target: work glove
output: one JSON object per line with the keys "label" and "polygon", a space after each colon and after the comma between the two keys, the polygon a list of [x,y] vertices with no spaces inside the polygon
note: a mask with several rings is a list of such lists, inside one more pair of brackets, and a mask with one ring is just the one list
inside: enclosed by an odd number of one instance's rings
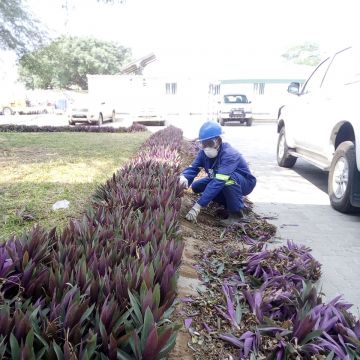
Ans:
{"label": "work glove", "polygon": [[201,208],[201,206],[197,203],[195,203],[193,207],[191,209],[186,216],[186,218],[188,221],[195,222],[196,224],[197,220],[197,216],[199,215]]}
{"label": "work glove", "polygon": [[187,189],[188,187],[188,181],[186,177],[182,175],[179,178],[179,182],[180,186],[182,186]]}

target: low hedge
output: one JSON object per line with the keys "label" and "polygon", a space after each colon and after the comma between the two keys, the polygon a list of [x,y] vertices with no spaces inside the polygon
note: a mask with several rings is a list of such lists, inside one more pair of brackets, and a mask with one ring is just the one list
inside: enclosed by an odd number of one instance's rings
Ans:
{"label": "low hedge", "polygon": [[124,127],[114,128],[110,126],[98,127],[100,126],[48,126],[26,125],[20,125],[7,124],[3,125],[0,125],[0,132],[88,132],[111,133],[125,133],[130,132],[147,131],[146,127],[140,124],[134,124],[129,127]]}

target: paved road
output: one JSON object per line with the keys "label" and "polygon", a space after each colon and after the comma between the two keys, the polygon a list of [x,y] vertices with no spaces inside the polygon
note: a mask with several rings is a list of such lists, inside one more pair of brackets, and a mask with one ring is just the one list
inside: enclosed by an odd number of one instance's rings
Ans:
{"label": "paved road", "polygon": [[353,304],[352,311],[358,315],[360,306],[360,288],[359,284],[360,272],[360,215],[345,215],[335,211],[331,208],[327,194],[327,174],[309,164],[299,160],[293,169],[285,169],[277,166],[275,154],[276,150],[277,136],[275,123],[267,124],[255,124],[251,127],[239,126],[228,126],[224,128],[226,132],[225,139],[241,151],[249,162],[251,168],[258,179],[257,187],[249,197],[255,204],[255,211],[260,214],[276,218],[270,221],[278,227],[278,236],[284,239],[291,239],[300,244],[306,245],[312,248],[314,257],[322,264],[323,275],[320,284],[325,295],[325,299],[329,300],[342,293],[345,300]]}

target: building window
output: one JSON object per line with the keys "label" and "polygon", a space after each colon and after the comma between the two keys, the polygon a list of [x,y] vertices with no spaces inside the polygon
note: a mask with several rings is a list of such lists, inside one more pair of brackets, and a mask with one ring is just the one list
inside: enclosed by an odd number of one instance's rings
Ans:
{"label": "building window", "polygon": [[219,84],[215,85],[217,84],[210,84],[209,87],[209,94],[216,95],[220,94],[220,86]]}
{"label": "building window", "polygon": [[254,83],[254,93],[259,95],[263,95],[264,93],[265,83]]}
{"label": "building window", "polygon": [[175,95],[177,92],[177,83],[166,83],[166,94],[168,94]]}

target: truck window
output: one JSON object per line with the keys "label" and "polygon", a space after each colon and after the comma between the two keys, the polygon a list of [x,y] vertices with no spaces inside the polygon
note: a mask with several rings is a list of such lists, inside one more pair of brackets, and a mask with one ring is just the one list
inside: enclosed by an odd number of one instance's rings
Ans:
{"label": "truck window", "polygon": [[232,104],[232,103],[236,104],[237,103],[248,103],[247,98],[245,95],[225,95],[224,98],[224,103]]}
{"label": "truck window", "polygon": [[302,94],[306,94],[317,90],[321,87],[323,79],[328,68],[329,64],[329,58],[328,58],[319,65],[315,70],[307,81],[302,91]]}
{"label": "truck window", "polygon": [[324,79],[323,83],[323,87],[334,90],[340,86],[355,82],[360,80],[360,71],[359,60],[352,48],[349,48],[337,53],[333,59]]}

